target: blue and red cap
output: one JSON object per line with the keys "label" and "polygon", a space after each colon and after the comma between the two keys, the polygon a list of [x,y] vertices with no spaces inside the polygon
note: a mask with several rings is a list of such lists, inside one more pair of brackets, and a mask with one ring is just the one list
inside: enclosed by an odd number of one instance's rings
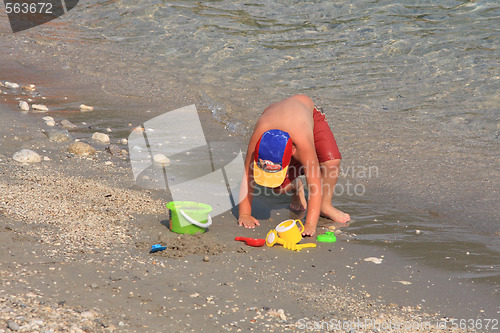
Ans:
{"label": "blue and red cap", "polygon": [[254,158],[253,173],[255,182],[262,186],[273,188],[280,186],[282,184],[286,177],[292,154],[292,141],[288,133],[277,129],[273,129],[265,132],[257,142],[254,153]]}

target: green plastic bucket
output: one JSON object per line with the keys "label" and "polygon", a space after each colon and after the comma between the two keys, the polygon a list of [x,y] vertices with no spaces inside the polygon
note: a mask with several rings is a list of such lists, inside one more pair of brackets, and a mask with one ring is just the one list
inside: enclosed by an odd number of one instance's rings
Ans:
{"label": "green plastic bucket", "polygon": [[207,227],[208,227],[212,224],[212,220],[209,214],[210,210],[211,212],[213,208],[209,205],[201,203],[186,201],[173,201],[166,204],[170,212],[170,222],[169,229],[175,233],[184,234],[189,234],[204,233]]}

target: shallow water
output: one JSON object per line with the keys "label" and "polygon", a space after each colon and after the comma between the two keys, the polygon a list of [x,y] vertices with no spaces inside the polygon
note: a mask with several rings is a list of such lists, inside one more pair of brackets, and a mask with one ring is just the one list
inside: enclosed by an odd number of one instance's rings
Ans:
{"label": "shallow water", "polygon": [[[383,248],[387,248],[412,262],[418,262],[448,272],[450,279],[485,283],[489,286],[492,295],[500,295],[498,287],[500,283],[500,238],[496,235],[472,231],[468,228],[457,227],[453,221],[446,220],[430,212],[404,209],[389,205],[383,205],[368,198],[356,197],[355,201],[344,197],[336,200],[336,207],[351,214],[351,221],[347,224],[333,223],[329,220],[320,217],[318,233],[322,233],[332,226],[340,230],[341,234],[338,238],[342,240],[367,245],[372,245]],[[258,202],[269,210],[273,210],[287,208],[289,204],[289,197],[285,195],[277,196],[263,190],[261,196],[264,199]],[[282,216],[283,220],[289,218],[302,218],[290,212],[290,216]],[[269,215],[261,215],[259,219],[268,219]]]}
{"label": "shallow water", "polygon": [[389,243],[391,248],[401,255],[412,260],[420,261],[437,268],[449,270],[452,276],[464,279],[487,282],[497,286],[500,282],[500,255],[498,251],[500,247],[500,241],[497,236],[471,231],[466,228],[461,228],[450,222],[434,216],[426,212],[404,210],[394,207],[385,207],[356,200],[345,205],[353,214],[353,222],[349,225],[348,232],[356,235],[352,238],[368,244],[385,246]]}
{"label": "shallow water", "polygon": [[225,120],[233,130],[245,129],[268,102],[298,91],[312,95],[332,113],[353,106],[370,105],[371,112],[398,112],[442,122],[444,130],[455,131],[465,129],[480,140],[494,140],[500,130],[498,118],[500,97],[497,92],[500,75],[498,67],[500,56],[498,51],[500,6],[497,1],[357,1],[349,2],[327,1],[264,1],[257,4],[225,0],[196,2],[186,1],[94,1],[81,4],[81,9],[70,14],[72,20],[91,36],[100,35],[107,41],[124,45],[137,56],[136,66],[149,70],[153,67],[166,73],[174,71],[202,92],[216,117]]}

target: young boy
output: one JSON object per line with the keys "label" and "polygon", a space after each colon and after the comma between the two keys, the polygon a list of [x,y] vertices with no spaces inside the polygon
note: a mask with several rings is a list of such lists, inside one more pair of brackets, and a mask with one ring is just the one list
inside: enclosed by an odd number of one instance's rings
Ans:
{"label": "young boy", "polygon": [[[313,101],[307,95],[296,95],[271,105],[265,109],[255,126],[253,134],[250,139],[245,162],[245,171],[241,187],[238,224],[247,228],[253,228],[260,225],[259,221],[250,215],[254,188],[254,181],[260,185],[272,188],[277,193],[284,193],[292,191],[291,209],[296,211],[308,208],[303,236],[314,236],[320,214],[336,222],[346,223],[350,220],[350,216],[334,207],[331,203],[335,185],[337,181],[341,156],[333,135],[324,116],[315,106]],[[306,202],[302,181],[297,177],[301,174],[305,175],[310,196]]]}

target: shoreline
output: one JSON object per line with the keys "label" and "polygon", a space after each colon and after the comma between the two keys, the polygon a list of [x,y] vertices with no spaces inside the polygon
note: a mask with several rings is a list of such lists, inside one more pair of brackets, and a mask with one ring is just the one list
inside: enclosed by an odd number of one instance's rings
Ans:
{"label": "shoreline", "polygon": [[[473,311],[476,319],[493,315],[485,304],[470,304],[467,292],[458,286],[447,286],[447,275],[400,258],[388,248],[359,245],[348,234],[340,233],[339,242],[330,247],[320,244],[318,248],[297,253],[278,248],[254,249],[233,241],[235,235],[262,237],[272,223],[266,223],[257,230],[244,230],[236,225],[234,217],[229,214],[220,217],[214,227],[204,235],[187,242],[165,228],[166,212],[160,208],[166,202],[163,193],[136,188],[125,159],[107,154],[104,144],[92,142],[76,130],[75,137],[86,140],[98,150],[96,157],[70,157],[66,151],[67,143],[51,143],[40,130],[45,128],[40,116],[22,114],[0,103],[5,120],[1,132],[7,133],[2,142],[0,182],[9,198],[27,199],[25,203],[3,199],[1,219],[3,234],[7,250],[0,260],[1,277],[8,288],[0,294],[3,329],[16,326],[33,329],[39,326],[58,328],[72,326],[74,331],[157,331],[164,328],[167,319],[172,329],[183,331],[211,328],[232,330],[254,328],[262,331],[299,330],[307,323],[330,323],[343,322],[356,325],[358,317],[367,318],[382,325],[390,323],[435,323],[428,331],[442,331],[437,322],[451,330],[451,318],[462,318]],[[50,159],[24,167],[11,159],[12,153],[21,148],[34,148]],[[70,202],[69,208],[53,212],[51,218],[43,219],[46,214],[30,215],[31,207],[24,213],[19,208],[31,202],[50,211]],[[78,216],[91,208],[77,203],[78,198],[85,198],[95,207],[103,207],[99,214],[79,220]],[[148,247],[159,241],[171,245],[171,254],[148,254]],[[275,221],[290,214],[285,204],[271,211],[271,218]],[[366,262],[362,259],[374,255],[386,261],[381,265]],[[264,200],[256,199],[257,210],[264,212],[270,209]],[[220,124],[213,123],[208,136],[220,136]],[[71,237],[81,230],[79,246],[72,247]],[[105,198],[110,194],[118,207],[107,207]],[[47,307],[58,313],[58,323],[49,317]],[[20,301],[33,313],[16,308],[13,304]],[[443,299],[431,299],[436,292],[441,293],[447,287]],[[475,296],[489,292],[479,287],[471,293]],[[36,183],[42,192],[24,190]],[[107,223],[115,230],[107,237]],[[146,316],[135,313],[137,308],[144,309]],[[4,211],[16,206],[15,213]],[[70,322],[64,315],[72,314]]]}
{"label": "shoreline", "polygon": [[[377,167],[380,172],[380,177],[353,179],[370,190],[370,198],[381,199],[380,203],[388,202],[448,219],[456,226],[467,225],[472,232],[495,234],[500,232],[498,226],[488,222],[500,219],[500,212],[496,207],[500,194],[496,189],[500,184],[500,171],[488,167],[495,164],[498,150],[494,145],[447,132],[436,122],[417,121],[412,115],[399,114],[395,120],[387,113],[379,112],[375,118],[370,110],[378,106],[350,104],[341,109],[333,106],[339,112],[329,119],[343,156],[343,166],[363,167]],[[217,105],[218,101],[207,101],[196,91],[198,87],[172,73],[147,75],[137,69],[127,68],[127,75],[120,77],[124,64],[134,62],[120,51],[105,43],[100,51],[123,57],[123,63],[110,65],[90,63],[88,58],[99,58],[99,51],[92,50],[90,41],[77,45],[56,40],[46,41],[39,35],[27,33],[19,38],[25,38],[25,43],[21,43],[15,36],[5,34],[6,40],[1,44],[5,49],[6,62],[17,64],[14,73],[25,70],[32,71],[43,81],[45,75],[49,76],[54,89],[78,93],[80,98],[101,106],[100,116],[107,117],[106,112],[119,110],[136,125],[156,115],[195,103],[200,111],[214,116],[206,118],[221,123],[227,122],[230,115],[221,115],[207,107],[206,103]],[[245,150],[248,138],[231,132]],[[19,60],[13,53],[6,54],[15,50],[30,55]],[[141,112],[130,112],[135,109],[146,110],[151,116]],[[391,124],[407,124],[397,127]],[[121,130],[128,129],[124,123]],[[80,56],[85,52],[87,57]]]}

